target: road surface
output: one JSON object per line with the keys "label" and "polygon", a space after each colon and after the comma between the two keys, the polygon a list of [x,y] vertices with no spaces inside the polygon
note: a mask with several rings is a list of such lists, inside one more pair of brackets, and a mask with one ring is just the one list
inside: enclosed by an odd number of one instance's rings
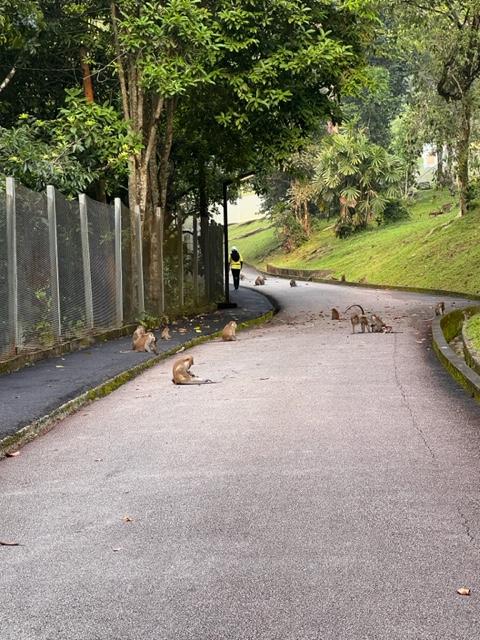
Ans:
{"label": "road surface", "polygon": [[[457,640],[478,637],[480,617],[479,495],[480,477],[480,406],[443,370],[430,346],[429,323],[437,297],[306,283],[291,289],[286,281],[269,277],[262,290],[278,299],[283,309],[270,323],[239,332],[236,343],[213,341],[192,348],[195,373],[218,384],[178,388],[171,383],[171,357],[106,397],[68,417],[52,431],[23,448],[20,456],[0,462],[0,541],[20,542],[18,546],[0,546],[1,640],[359,640]],[[341,311],[354,302],[382,316],[393,328],[392,334],[352,334],[348,319],[329,320],[333,305]],[[447,307],[471,304],[454,298],[446,300]],[[253,286],[254,274],[248,271],[243,286]],[[457,594],[461,587],[472,589],[470,597]]]}

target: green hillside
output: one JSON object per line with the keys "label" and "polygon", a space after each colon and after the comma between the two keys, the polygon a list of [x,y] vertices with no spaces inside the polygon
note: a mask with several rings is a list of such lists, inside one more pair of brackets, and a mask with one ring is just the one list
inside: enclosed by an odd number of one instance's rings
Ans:
{"label": "green hillside", "polygon": [[[480,291],[480,209],[473,210],[464,218],[457,218],[458,201],[445,192],[431,190],[422,192],[410,208],[411,220],[371,229],[344,240],[335,237],[332,222],[321,221],[310,240],[293,253],[287,254],[282,251],[270,220],[263,218],[248,223],[229,226],[230,241],[239,247],[246,262],[263,269],[268,262],[278,267],[329,270],[331,276],[340,279],[343,273],[347,281],[396,286],[403,286],[450,290],[473,294]],[[430,211],[438,210],[442,204],[453,201],[452,212],[434,217],[429,215]]]}

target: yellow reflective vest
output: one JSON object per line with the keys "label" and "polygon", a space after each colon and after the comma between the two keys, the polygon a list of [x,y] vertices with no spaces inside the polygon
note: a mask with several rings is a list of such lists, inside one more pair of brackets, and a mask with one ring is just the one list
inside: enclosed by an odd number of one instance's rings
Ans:
{"label": "yellow reflective vest", "polygon": [[242,267],[243,259],[240,253],[239,255],[239,259],[236,261],[235,262],[230,254],[229,260],[230,266],[231,269],[241,269]]}

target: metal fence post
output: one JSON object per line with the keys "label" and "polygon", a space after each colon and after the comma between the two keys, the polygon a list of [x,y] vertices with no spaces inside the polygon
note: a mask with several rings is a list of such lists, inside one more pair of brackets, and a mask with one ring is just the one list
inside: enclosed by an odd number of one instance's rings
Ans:
{"label": "metal fence post", "polygon": [[123,288],[122,265],[122,229],[121,225],[122,221],[122,203],[120,198],[115,198],[114,202],[115,210],[115,279],[116,293],[115,297],[116,303],[116,322],[119,327],[123,324]]}
{"label": "metal fence post", "polygon": [[89,241],[88,225],[87,204],[86,194],[79,194],[78,198],[80,207],[80,221],[83,267],[84,276],[85,298],[86,326],[87,329],[92,329],[94,326],[93,301],[92,286],[90,260]]}
{"label": "metal fence post", "polygon": [[50,275],[51,279],[52,311],[52,319],[53,333],[57,342],[60,339],[62,330],[61,323],[60,297],[59,288],[58,252],[57,233],[56,210],[56,203],[55,188],[51,185],[47,185],[47,206],[49,233]]}
{"label": "metal fence post", "polygon": [[137,204],[135,207],[135,217],[137,252],[137,265],[138,271],[137,275],[138,297],[138,307],[139,315],[143,316],[145,312],[144,280],[143,273],[143,259],[142,236],[142,225],[140,208]]}
{"label": "metal fence post", "polygon": [[197,215],[194,211],[193,218],[193,300],[196,305],[198,301],[198,230]]}
{"label": "metal fence post", "polygon": [[7,260],[8,288],[9,294],[8,298],[10,343],[13,351],[20,345],[20,341],[18,317],[18,283],[17,260],[16,225],[15,180],[10,177],[6,177],[6,219],[7,241]]}
{"label": "metal fence post", "polygon": [[177,212],[177,222],[178,244],[178,299],[180,308],[183,308],[184,304],[184,265],[183,242],[183,233],[182,216],[180,212]]}
{"label": "metal fence post", "polygon": [[157,239],[158,259],[159,263],[158,267],[159,279],[158,287],[159,299],[159,314],[163,315],[165,311],[165,297],[164,274],[164,223],[161,208],[157,206],[156,213],[156,223]]}

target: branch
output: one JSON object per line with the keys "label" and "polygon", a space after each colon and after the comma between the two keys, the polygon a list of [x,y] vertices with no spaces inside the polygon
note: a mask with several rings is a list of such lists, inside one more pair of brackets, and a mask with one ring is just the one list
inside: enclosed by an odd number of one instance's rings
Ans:
{"label": "branch", "polygon": [[0,92],[4,90],[11,80],[15,74],[17,69],[15,66],[14,66],[7,75],[3,81],[0,85]]}
{"label": "branch", "polygon": [[115,3],[113,1],[111,5],[112,22],[116,55],[118,62],[118,70],[121,89],[123,110],[124,110],[124,116],[126,120],[130,120],[128,98],[124,66],[123,66],[117,22],[117,16]]}

